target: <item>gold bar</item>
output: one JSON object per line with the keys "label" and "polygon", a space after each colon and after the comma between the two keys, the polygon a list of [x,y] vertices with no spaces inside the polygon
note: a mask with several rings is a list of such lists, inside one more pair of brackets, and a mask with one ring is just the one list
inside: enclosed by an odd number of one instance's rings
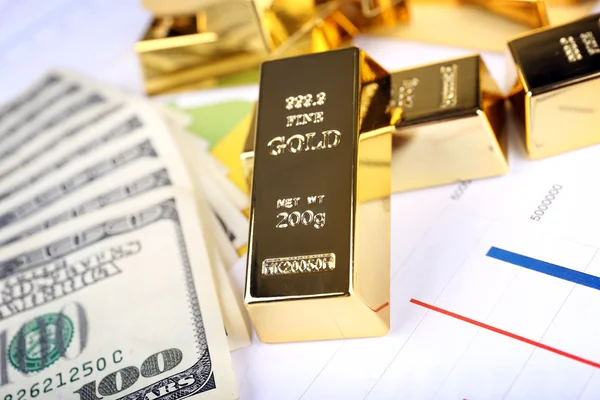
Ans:
{"label": "gold bar", "polygon": [[390,226],[389,213],[391,138],[392,122],[383,110],[389,101],[389,74],[358,48],[338,50],[271,61],[262,65],[256,124],[255,152],[245,293],[245,301],[249,314],[260,340],[264,342],[287,342],[386,335],[389,329],[390,252],[389,241]]}
{"label": "gold bar", "polygon": [[375,30],[372,34],[376,36],[393,37],[398,39],[420,41],[445,45],[471,48],[483,51],[504,52],[506,47],[506,38],[549,24],[546,3],[542,0],[410,0],[408,4],[409,22],[399,24],[392,28]]}
{"label": "gold bar", "polygon": [[265,60],[330,50],[347,46],[355,35],[383,26],[390,26],[409,18],[404,0],[346,0],[340,1],[300,0],[296,1],[280,0],[269,1],[267,6],[258,0],[223,0],[209,5],[191,15],[170,16],[162,15],[155,18],[141,40],[135,46],[143,73],[146,92],[151,95],[199,89],[229,84],[250,83],[256,82],[258,66]]}
{"label": "gold bar", "polygon": [[[389,110],[401,110],[401,121],[397,123],[392,138],[392,183],[391,189],[393,193],[501,175],[508,171],[507,153],[507,138],[504,130],[505,108],[505,98],[490,75],[480,55],[472,55],[391,73],[391,86]],[[241,154],[242,162],[247,184],[251,186],[254,137],[254,123],[248,126],[249,133]]]}
{"label": "gold bar", "polygon": [[479,55],[472,55],[391,73],[392,87],[391,106],[403,109],[402,119],[393,135],[392,166],[392,192],[399,192],[469,180],[485,178],[501,175],[508,171],[508,163],[505,155],[507,144],[504,132],[505,100]]}
{"label": "gold bar", "polygon": [[595,0],[546,0],[549,20],[551,25],[558,25],[571,22],[574,20],[584,17],[591,14],[597,3]]}
{"label": "gold bar", "polygon": [[274,46],[256,3],[248,0],[227,0],[209,5],[193,15],[175,16],[163,16],[155,18],[141,40],[135,46],[143,73],[145,88],[149,95],[185,90],[201,82],[207,86],[207,79],[215,80],[242,71],[254,68],[269,54]]}
{"label": "gold bar", "polygon": [[518,37],[509,41],[509,48],[515,64],[519,80],[510,97],[512,103],[524,124],[522,136],[530,158],[538,159],[600,143],[598,128],[600,121],[600,14],[596,14],[565,24],[537,30],[530,34]]}

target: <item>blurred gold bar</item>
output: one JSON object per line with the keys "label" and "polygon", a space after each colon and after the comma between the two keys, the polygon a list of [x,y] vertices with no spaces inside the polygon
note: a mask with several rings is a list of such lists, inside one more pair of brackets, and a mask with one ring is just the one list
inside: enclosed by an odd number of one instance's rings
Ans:
{"label": "blurred gold bar", "polygon": [[189,86],[196,86],[200,83],[210,86],[210,81],[238,72],[254,68],[270,53],[273,44],[256,4],[248,0],[229,0],[209,5],[194,15],[169,17],[165,16],[155,18],[142,39],[135,46],[143,73],[146,92],[151,95],[187,90]]}
{"label": "blurred gold bar", "polygon": [[394,122],[384,111],[389,101],[389,74],[359,49],[350,48],[265,62],[262,67],[256,122],[256,133],[245,300],[250,317],[261,341],[270,343],[375,336],[385,335],[389,331],[390,261],[390,218],[389,214],[391,137]]}
{"label": "blurred gold bar", "polygon": [[331,0],[327,1],[309,0],[290,1],[284,0],[273,0],[266,8],[261,0],[225,0],[207,6],[194,15],[180,16],[163,16],[155,18],[143,38],[135,46],[143,73],[146,92],[151,95],[169,93],[223,85],[230,81],[234,84],[254,82],[258,79],[252,73],[265,60],[330,50],[347,46],[358,33],[380,26],[390,26],[409,18],[404,0],[393,3],[389,0]]}
{"label": "blurred gold bar", "polygon": [[388,29],[379,29],[373,32],[373,35],[445,45],[471,48],[480,51],[505,52],[507,38],[532,29],[548,25],[549,21],[545,1],[541,0],[410,0],[408,4],[408,11],[410,15],[410,21]]}
{"label": "blurred gold bar", "polygon": [[595,0],[546,0],[549,20],[551,25],[559,25],[570,22],[574,20],[579,19],[591,14],[597,3]]}
{"label": "blurred gold bar", "polygon": [[489,73],[480,55],[472,55],[391,73],[392,86],[391,105],[403,109],[402,120],[397,126],[393,136],[392,165],[392,192],[399,192],[501,175],[509,171],[506,155],[507,144],[504,132],[505,99]]}
{"label": "blurred gold bar", "polygon": [[529,34],[520,36],[509,41],[509,46],[516,68],[519,81],[509,97],[523,122],[523,139],[530,158],[539,159],[600,143],[598,128],[600,124],[600,14],[596,14],[565,24],[537,30]]}
{"label": "blurred gold bar", "polygon": [[[397,123],[392,138],[392,184],[391,189],[393,193],[447,184],[462,181],[486,178],[501,175],[508,171],[506,134],[504,129],[505,111],[505,98],[490,75],[480,55],[472,55],[391,73],[391,84],[390,103],[386,110],[401,110],[401,121]],[[247,185],[251,186],[254,142],[254,124],[248,124],[247,128],[249,133],[241,153],[242,163]]]}

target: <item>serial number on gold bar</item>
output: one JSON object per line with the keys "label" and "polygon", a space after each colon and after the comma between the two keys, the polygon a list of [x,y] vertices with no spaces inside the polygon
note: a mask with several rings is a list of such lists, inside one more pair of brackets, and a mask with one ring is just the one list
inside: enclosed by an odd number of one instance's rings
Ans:
{"label": "serial number on gold bar", "polygon": [[322,254],[274,258],[265,259],[262,263],[262,275],[284,275],[310,273],[335,270],[335,260],[336,258],[334,253],[324,253]]}

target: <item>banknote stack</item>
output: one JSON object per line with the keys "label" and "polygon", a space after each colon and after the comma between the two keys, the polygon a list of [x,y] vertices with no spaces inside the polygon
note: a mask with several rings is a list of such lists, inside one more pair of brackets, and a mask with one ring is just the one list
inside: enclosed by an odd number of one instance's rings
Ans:
{"label": "banknote stack", "polygon": [[232,232],[242,232],[245,221],[226,211],[231,205],[218,163],[210,156],[201,140],[185,133],[185,116],[170,109],[100,84],[63,70],[46,73],[0,109],[0,400],[27,400],[39,398],[95,400],[203,399],[238,399],[230,352],[250,344],[250,328],[239,297],[233,290],[225,269],[236,256]]}

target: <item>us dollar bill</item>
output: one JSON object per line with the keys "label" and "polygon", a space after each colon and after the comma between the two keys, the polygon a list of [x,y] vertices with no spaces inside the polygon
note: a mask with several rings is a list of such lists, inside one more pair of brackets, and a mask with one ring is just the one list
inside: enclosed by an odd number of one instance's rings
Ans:
{"label": "us dollar bill", "polygon": [[132,163],[143,158],[150,158],[159,156],[150,139],[141,142],[118,153],[107,157],[77,172],[63,180],[56,182],[50,186],[38,192],[33,196],[13,207],[0,213],[0,229],[17,222],[38,212],[52,204],[60,201],[65,197],[71,195],[75,192],[81,192],[87,185]]}
{"label": "us dollar bill", "polygon": [[197,197],[196,202],[209,258],[211,262],[212,271],[226,330],[229,346],[232,351],[249,346],[252,340],[251,325],[243,303],[241,293],[236,293],[231,281],[227,274],[227,264],[228,260],[222,256],[219,241],[219,232],[218,227],[215,227],[210,218],[214,218],[214,214],[208,205],[206,199]]}
{"label": "us dollar bill", "polygon": [[0,237],[0,247],[8,245],[28,238],[39,233],[81,216],[100,210],[105,207],[113,205],[133,198],[137,196],[163,187],[170,186],[172,182],[166,169],[163,168],[153,173],[147,174],[124,185],[120,186],[101,194],[87,199],[73,207],[68,208],[51,216],[51,217],[29,225],[29,227],[15,233],[5,234],[5,238]]}
{"label": "us dollar bill", "polygon": [[214,175],[209,173],[208,169],[198,164],[198,160],[202,158],[197,155],[200,151],[197,147],[193,145],[193,138],[187,133],[181,130],[173,129],[172,134],[173,139],[177,146],[187,167],[192,182],[197,192],[202,194],[206,199],[211,208],[218,217],[221,225],[226,231],[231,244],[237,252],[243,249],[247,242],[248,221],[241,211],[230,201],[224,201],[230,198],[216,182]]}
{"label": "us dollar bill", "polygon": [[19,93],[16,97],[0,108],[0,132],[9,119],[20,111],[26,108],[26,106],[37,100],[42,94],[46,92],[49,88],[57,86],[62,77],[57,73],[51,71],[43,76]]}
{"label": "us dollar bill", "polygon": [[[172,186],[173,182],[170,178],[167,170],[163,168],[155,172],[146,174],[129,182],[124,185],[113,188],[99,195],[93,196],[74,206],[66,208],[46,218],[39,218],[35,221],[28,223],[25,229],[11,229],[12,227],[0,232],[0,247],[7,246],[40,234],[47,230],[81,217],[127,201],[158,189]],[[204,224],[201,224],[209,252],[209,257],[222,315],[229,346],[231,351],[248,346],[251,342],[251,334],[250,325],[240,297],[236,295],[229,279],[225,272],[225,267],[214,241],[216,232],[204,229]],[[204,214],[200,213],[204,222]]]}
{"label": "us dollar bill", "polygon": [[[108,142],[125,136],[141,128],[143,124],[139,117],[133,115],[123,120],[119,121],[106,132],[98,136],[91,137],[89,141],[70,151],[65,154],[55,157],[47,163],[42,165],[35,171],[24,178],[19,177],[19,181],[0,191],[0,202],[31,186],[43,178],[61,169],[73,161],[90,153],[98,149]],[[25,166],[28,161],[34,158],[38,158],[58,144],[63,140],[65,140],[81,129],[87,126],[92,126],[114,112],[117,106],[95,116],[75,128],[65,132],[52,142],[52,147],[45,146],[28,159],[24,160],[19,166]]]}
{"label": "us dollar bill", "polygon": [[[65,123],[68,119],[92,107],[106,102],[107,99],[98,94],[89,94],[68,105],[49,118],[45,120],[42,124],[31,129],[25,129],[13,138],[4,142],[0,139],[0,160],[5,161],[38,137],[45,134],[53,128]],[[5,136],[7,139],[9,136]]]}
{"label": "us dollar bill", "polygon": [[26,127],[39,120],[48,110],[52,106],[82,90],[81,86],[77,84],[71,84],[65,87],[62,87],[54,93],[41,101],[29,110],[0,132],[0,144],[13,136]]}
{"label": "us dollar bill", "polygon": [[0,391],[5,399],[44,398],[93,400],[215,399],[234,399],[238,397],[235,379],[207,255],[192,196],[185,192],[168,189],[71,221],[44,234],[0,251]]}

